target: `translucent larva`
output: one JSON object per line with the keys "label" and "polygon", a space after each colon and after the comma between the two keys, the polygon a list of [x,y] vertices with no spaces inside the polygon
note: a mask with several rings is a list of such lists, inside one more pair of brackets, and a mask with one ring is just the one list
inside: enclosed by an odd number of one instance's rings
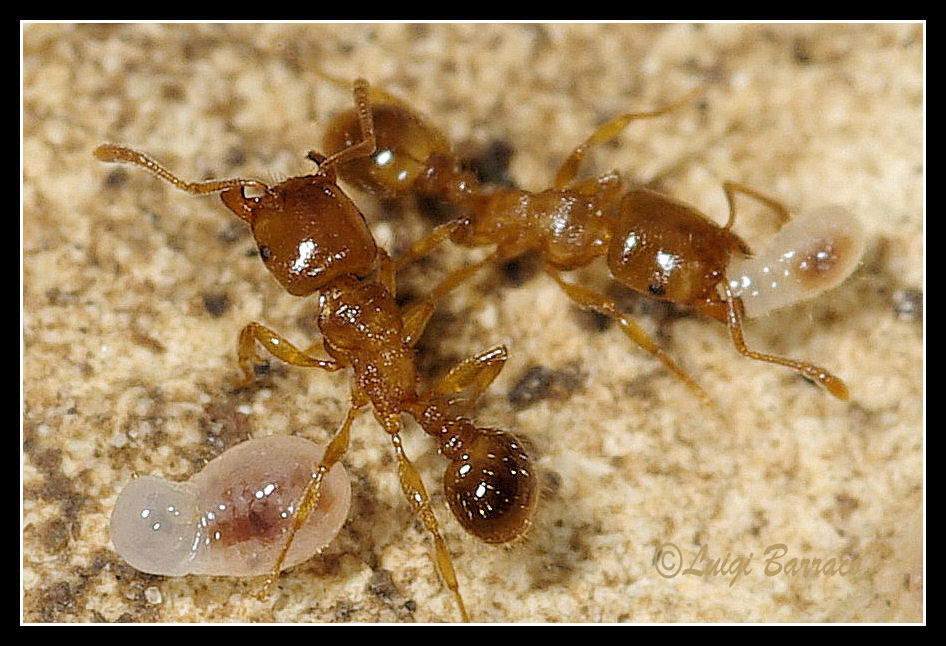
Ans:
{"label": "translucent larva", "polygon": [[[295,505],[324,452],[324,447],[301,438],[288,436],[274,436],[245,442],[232,448],[211,461],[187,482],[171,482],[150,475],[137,478],[124,488],[117,499],[110,521],[111,538],[118,554],[136,569],[147,573],[176,576],[190,574],[234,576],[248,576],[269,574],[285,541]],[[350,484],[343,465],[335,464],[324,480],[318,505],[295,536],[284,564],[284,569],[309,559],[332,540],[346,520],[350,504]]]}
{"label": "translucent larva", "polygon": [[762,252],[749,258],[741,257],[733,258],[727,269],[733,294],[743,297],[746,316],[752,318],[815,296],[843,282],[855,269],[863,252],[865,236],[862,227],[852,214],[839,206],[827,206],[796,217],[779,230]]}

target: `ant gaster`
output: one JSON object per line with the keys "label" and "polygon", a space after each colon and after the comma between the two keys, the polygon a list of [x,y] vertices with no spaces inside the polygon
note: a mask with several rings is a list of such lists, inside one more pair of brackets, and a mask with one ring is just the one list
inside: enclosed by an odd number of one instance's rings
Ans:
{"label": "ant gaster", "polygon": [[[101,161],[135,163],[190,194],[219,193],[225,206],[250,225],[264,263],[287,292],[304,297],[319,291],[318,325],[328,360],[314,356],[315,346],[303,351],[260,323],[251,323],[242,330],[237,347],[244,385],[253,381],[258,344],[278,359],[293,365],[318,368],[331,372],[352,368],[351,405],[344,423],[334,435],[298,504],[290,533],[263,589],[269,591],[283,565],[293,537],[317,504],[323,479],[348,448],[350,426],[358,413],[370,404],[376,420],[387,433],[395,453],[399,482],[408,501],[435,543],[436,567],[454,597],[463,621],[468,619],[451,559],[420,475],[403,450],[401,413],[411,415],[426,432],[438,440],[440,453],[450,462],[443,475],[443,491],[454,516],[468,532],[488,543],[504,543],[522,536],[531,525],[539,491],[531,462],[517,437],[502,430],[477,427],[463,415],[498,374],[508,355],[500,345],[459,363],[428,392],[419,393],[413,346],[433,312],[434,297],[402,312],[395,300],[395,266],[386,253],[377,246],[361,212],[336,184],[336,166],[374,153],[375,139],[366,81],[359,80],[354,83],[355,113],[363,137],[328,157],[311,152],[307,156],[318,165],[315,173],[270,186],[256,180],[232,179],[190,183],[182,181],[142,153],[117,145],[101,145],[94,154]],[[247,188],[260,194],[248,197]]]}
{"label": "ant gaster", "polygon": [[[376,154],[343,160],[337,167],[340,178],[376,195],[391,198],[413,194],[438,197],[456,206],[460,214],[416,242],[396,263],[397,270],[432,251],[446,239],[467,247],[494,245],[494,250],[484,260],[449,274],[431,294],[436,297],[450,291],[488,263],[507,260],[528,252],[538,253],[544,261],[544,269],[576,304],[615,320],[629,338],[662,361],[679,378],[705,398],[703,390],[641,328],[619,311],[614,300],[585,286],[567,282],[561,275],[603,256],[614,279],[629,288],[655,298],[689,306],[726,324],[737,351],[746,357],[787,366],[819,384],[840,400],[848,400],[848,389],[842,380],[815,364],[754,351],[747,346],[743,334],[744,297],[726,275],[731,259],[750,255],[750,247],[732,230],[736,217],[736,194],[748,195],[769,207],[785,223],[790,214],[784,205],[745,186],[727,181],[723,186],[729,207],[729,220],[721,227],[693,207],[646,188],[627,188],[616,171],[576,182],[578,169],[589,148],[617,137],[632,121],[664,115],[689,101],[690,94],[659,110],[619,115],[605,123],[571,153],[559,170],[552,188],[537,192],[503,187],[484,190],[474,174],[463,168],[442,134],[399,100],[373,88]],[[336,117],[327,130],[323,145],[329,150],[341,150],[358,141],[357,115],[348,110]]]}

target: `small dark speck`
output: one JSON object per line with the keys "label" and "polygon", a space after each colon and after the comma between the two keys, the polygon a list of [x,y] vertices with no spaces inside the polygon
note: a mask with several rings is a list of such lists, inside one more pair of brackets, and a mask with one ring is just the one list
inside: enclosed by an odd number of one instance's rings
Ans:
{"label": "small dark speck", "polygon": [[583,378],[580,369],[576,366],[568,366],[558,370],[554,370],[541,366],[533,366],[528,370],[512,389],[507,398],[516,409],[524,409],[543,399],[561,398],[576,390],[581,385]]}
{"label": "small dark speck", "polygon": [[139,330],[132,330],[132,331],[129,337],[133,342],[156,353],[162,353],[166,351],[166,347],[157,339]]}
{"label": "small dark speck", "polygon": [[230,300],[226,294],[205,294],[203,299],[205,308],[212,317],[217,318],[223,315],[230,308]]}
{"label": "small dark speck", "polygon": [[234,147],[228,150],[225,157],[226,163],[231,167],[235,167],[243,165],[246,160],[246,153],[242,148]]}
{"label": "small dark speck", "polygon": [[508,261],[503,264],[502,270],[507,282],[512,286],[517,287],[522,285],[538,272],[538,263],[537,258],[533,255],[521,256]]}
{"label": "small dark speck", "polygon": [[[230,244],[239,240],[248,234],[247,228],[242,221],[233,218],[218,232],[217,237],[223,242]],[[257,254],[255,247],[246,255],[251,257]]]}
{"label": "small dark speck", "polygon": [[838,512],[842,519],[847,519],[860,505],[860,501],[855,497],[845,494],[837,494],[835,498]]}
{"label": "small dark speck", "polygon": [[665,292],[665,285],[658,283],[651,283],[648,287],[649,292],[656,296],[662,296]]}
{"label": "small dark speck", "polygon": [[78,299],[76,292],[69,291],[65,292],[56,287],[53,287],[46,291],[46,297],[51,305],[74,305]]}
{"label": "small dark speck", "polygon": [[893,293],[893,301],[894,309],[897,315],[901,320],[910,321],[922,320],[923,314],[923,294],[922,290],[914,288],[898,289]]}
{"label": "small dark speck", "polygon": [[262,363],[258,363],[253,365],[254,376],[258,378],[268,375],[272,369],[271,365],[268,360],[264,360]]}
{"label": "small dark speck", "polygon": [[105,180],[106,185],[111,188],[117,188],[122,186],[127,182],[128,176],[124,169],[117,169],[108,173]]}
{"label": "small dark speck", "polygon": [[164,99],[171,102],[181,102],[185,97],[185,93],[181,86],[176,84],[168,84],[163,87],[161,92]]}
{"label": "small dark speck", "polygon": [[429,36],[429,27],[424,24],[410,24],[408,30],[408,32],[411,40],[423,40]]}
{"label": "small dark speck", "polygon": [[376,572],[369,584],[369,589],[372,594],[385,599],[389,599],[397,593],[390,570],[381,570]]}
{"label": "small dark speck", "polygon": [[497,139],[490,142],[467,161],[470,168],[482,183],[511,187],[515,185],[508,173],[509,164],[514,151],[511,145],[507,141]]}
{"label": "small dark speck", "polygon": [[55,518],[45,525],[41,534],[42,544],[45,550],[51,554],[56,554],[60,552],[68,546],[71,533],[68,525],[62,518]]}
{"label": "small dark speck", "polygon": [[450,221],[456,218],[458,213],[457,208],[444,200],[434,196],[417,196],[416,202],[419,212],[429,221],[437,223],[442,223]]}
{"label": "small dark speck", "polygon": [[795,61],[800,64],[804,65],[811,62],[811,56],[806,42],[801,39],[795,39],[792,44],[792,54]]}
{"label": "small dark speck", "polygon": [[554,380],[554,372],[542,366],[532,366],[516,384],[510,392],[508,398],[515,408],[526,408],[535,402],[547,397]]}
{"label": "small dark speck", "polygon": [[578,310],[579,314],[587,324],[590,329],[597,332],[601,332],[609,328],[613,324],[613,319],[603,314],[594,311],[581,309],[583,310]]}

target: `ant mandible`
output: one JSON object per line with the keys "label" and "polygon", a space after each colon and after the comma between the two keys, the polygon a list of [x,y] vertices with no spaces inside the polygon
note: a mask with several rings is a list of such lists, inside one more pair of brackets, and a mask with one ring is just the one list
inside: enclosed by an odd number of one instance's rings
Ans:
{"label": "ant mandible", "polygon": [[[750,256],[750,247],[732,230],[736,217],[735,197],[741,193],[769,207],[784,224],[790,217],[788,209],[779,202],[741,184],[726,182],[722,185],[729,205],[729,220],[721,227],[695,208],[653,190],[626,187],[616,171],[576,182],[579,166],[590,148],[616,138],[632,121],[664,115],[687,103],[693,92],[656,111],[623,114],[606,122],[572,152],[559,169],[553,187],[539,192],[501,187],[485,191],[474,174],[464,169],[443,135],[404,103],[384,92],[373,88],[376,154],[343,160],[337,166],[339,177],[379,197],[396,198],[413,194],[440,198],[457,207],[461,216],[437,227],[412,245],[395,263],[398,270],[429,253],[447,239],[466,247],[494,245],[494,249],[484,260],[449,274],[430,295],[443,296],[489,263],[508,260],[531,251],[541,255],[544,270],[576,304],[615,320],[629,338],[662,361],[667,368],[705,399],[706,395],[697,383],[607,296],[582,285],[566,282],[561,273],[582,267],[603,256],[614,279],[633,290],[655,298],[689,306],[727,325],[734,347],[745,357],[786,366],[815,381],[840,400],[848,400],[848,389],[842,380],[815,364],[751,350],[743,335],[744,299],[750,298],[726,275],[732,260]],[[817,240],[805,248],[818,260],[793,269],[810,283],[784,296],[798,301],[843,280],[857,262],[857,233],[849,239]],[[323,144],[327,150],[343,150],[359,137],[354,113],[347,111],[337,116],[327,129]]]}
{"label": "ant mandible", "polygon": [[[464,415],[500,371],[507,357],[505,347],[497,346],[457,364],[430,391],[420,394],[413,347],[433,312],[435,297],[428,298],[402,312],[395,300],[395,265],[375,241],[361,212],[336,184],[336,166],[374,153],[376,144],[366,81],[359,80],[354,83],[355,114],[363,137],[328,157],[310,151],[307,157],[318,165],[314,174],[291,178],[272,187],[256,180],[235,179],[183,182],[144,154],[122,146],[103,144],[93,153],[101,161],[135,163],[191,195],[219,193],[224,205],[250,226],[263,262],[286,291],[300,297],[320,292],[317,322],[329,360],[312,356],[317,345],[302,351],[275,332],[253,321],[239,335],[238,354],[243,377],[237,385],[246,385],[253,381],[258,343],[272,355],[289,364],[333,372],[348,367],[352,368],[351,404],[344,423],[334,435],[299,501],[288,537],[262,589],[265,594],[276,581],[296,532],[317,505],[324,477],[349,447],[349,428],[358,414],[370,403],[376,420],[388,434],[396,457],[399,482],[410,505],[434,540],[437,570],[456,601],[462,620],[468,620],[454,568],[420,475],[405,453],[401,437],[401,414],[407,414],[438,441],[440,453],[450,462],[443,475],[444,493],[453,514],[464,529],[487,543],[504,543],[522,536],[531,525],[538,497],[536,477],[530,460],[516,436],[498,429],[477,427]],[[260,194],[247,196],[247,188]]]}

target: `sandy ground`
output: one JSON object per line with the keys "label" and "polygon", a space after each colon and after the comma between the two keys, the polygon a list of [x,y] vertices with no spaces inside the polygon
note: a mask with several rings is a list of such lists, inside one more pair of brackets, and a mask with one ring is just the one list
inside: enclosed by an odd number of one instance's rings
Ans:
{"label": "sandy ground", "polygon": [[[313,342],[313,303],[284,294],[258,261],[252,239],[215,198],[193,198],[139,171],[97,163],[90,153],[102,141],[127,143],[149,152],[185,178],[250,176],[269,182],[309,171],[304,152],[319,147],[324,122],[351,104],[350,92],[319,77],[318,69],[349,80],[361,75],[412,104],[442,129],[464,155],[511,150],[507,176],[520,187],[546,188],[564,156],[610,115],[661,106],[704,83],[701,98],[672,116],[641,122],[593,156],[592,171],[618,169],[630,180],[649,183],[725,221],[724,180],[735,180],[777,196],[797,211],[836,202],[856,213],[870,236],[863,264],[847,283],[818,299],[752,322],[746,333],[754,348],[819,362],[847,379],[853,399],[841,404],[789,371],[738,357],[722,325],[636,298],[612,286],[600,266],[573,277],[614,295],[706,389],[722,413],[717,415],[617,330],[575,309],[552,281],[528,263],[486,272],[445,300],[419,347],[423,379],[433,380],[457,360],[497,343],[507,343],[511,359],[475,412],[478,423],[512,429],[528,441],[542,475],[544,496],[532,534],[509,548],[489,547],[466,535],[446,510],[437,484],[444,465],[433,444],[412,424],[404,432],[407,448],[429,485],[473,620],[485,622],[712,622],[917,621],[923,619],[924,289],[924,33],[921,25],[228,25],[29,25],[23,25],[23,208],[22,615],[25,622],[436,622],[457,620],[456,608],[431,564],[431,543],[399,492],[389,445],[369,415],[358,420],[347,456],[354,494],[350,521],[321,556],[286,572],[267,601],[255,600],[256,579],[145,576],[124,564],[110,546],[107,521],[117,494],[136,473],[185,479],[226,447],[250,437],[293,433],[324,442],[345,416],[349,378],[277,365],[251,389],[234,393],[236,334],[250,320],[262,321],[303,346]],[[413,203],[387,209],[353,190],[383,246],[397,254],[433,224]],[[442,273],[476,255],[449,246],[399,277],[402,295],[420,295]],[[736,230],[761,245],[774,228],[766,213],[746,203]],[[823,567],[807,576],[795,570],[818,559]],[[766,551],[780,544],[786,554],[768,563]]]}

